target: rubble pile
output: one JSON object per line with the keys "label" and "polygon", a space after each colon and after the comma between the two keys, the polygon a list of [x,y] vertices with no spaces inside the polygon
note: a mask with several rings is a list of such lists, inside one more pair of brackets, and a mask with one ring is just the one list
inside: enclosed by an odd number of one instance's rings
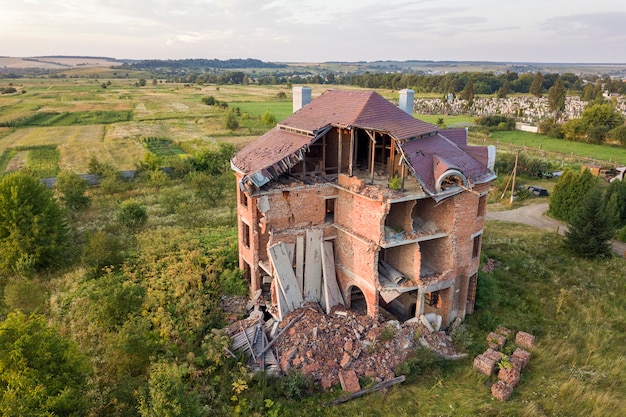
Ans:
{"label": "rubble pile", "polygon": [[285,333],[276,340],[276,350],[281,371],[285,373],[296,369],[320,382],[322,388],[326,389],[340,382],[340,378],[353,370],[358,377],[367,377],[377,382],[394,378],[394,368],[408,356],[417,346],[416,341],[446,356],[455,358],[461,355],[444,332],[431,332],[418,320],[411,320],[401,324],[397,321],[376,320],[339,305],[333,308],[330,315],[326,315],[317,304],[311,303],[306,308],[295,310],[289,314],[281,324],[285,325],[304,310],[305,314]]}

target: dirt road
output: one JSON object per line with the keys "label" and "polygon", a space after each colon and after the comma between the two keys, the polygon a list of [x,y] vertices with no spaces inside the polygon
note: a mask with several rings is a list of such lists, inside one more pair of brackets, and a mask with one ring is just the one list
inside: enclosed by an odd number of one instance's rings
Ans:
{"label": "dirt road", "polygon": [[[537,228],[555,231],[562,235],[567,229],[566,224],[548,217],[544,214],[548,209],[548,202],[524,206],[513,210],[497,211],[487,211],[486,220],[497,220],[520,223],[526,224]],[[620,256],[626,255],[626,243],[613,240],[613,251]]]}

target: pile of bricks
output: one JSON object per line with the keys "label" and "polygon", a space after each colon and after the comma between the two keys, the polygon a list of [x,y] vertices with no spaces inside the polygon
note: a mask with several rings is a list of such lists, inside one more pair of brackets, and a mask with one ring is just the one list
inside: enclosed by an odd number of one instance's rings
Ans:
{"label": "pile of bricks", "polygon": [[515,337],[515,345],[518,346],[511,356],[507,358],[502,354],[501,350],[512,333],[509,329],[502,327],[498,327],[495,332],[491,332],[487,337],[488,349],[474,359],[473,366],[480,373],[490,376],[496,372],[496,368],[499,368],[497,372],[498,381],[492,385],[491,390],[493,397],[501,401],[505,401],[509,399],[513,392],[513,388],[519,383],[521,370],[527,366],[531,355],[527,349],[533,349],[535,342],[535,337],[527,332],[519,331]]}

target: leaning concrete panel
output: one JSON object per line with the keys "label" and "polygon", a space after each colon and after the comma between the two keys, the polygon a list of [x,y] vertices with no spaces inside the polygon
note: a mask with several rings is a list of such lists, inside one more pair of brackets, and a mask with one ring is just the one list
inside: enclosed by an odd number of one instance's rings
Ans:
{"label": "leaning concrete panel", "polygon": [[283,242],[270,247],[269,250],[270,258],[274,268],[275,277],[277,278],[278,287],[282,292],[286,301],[288,310],[290,311],[299,307],[303,304],[302,292],[297,282],[287,248]]}
{"label": "leaning concrete panel", "polygon": [[309,229],[306,234],[306,250],[305,259],[304,282],[304,298],[308,301],[321,301],[321,282],[322,278],[321,261],[321,256],[322,230],[316,229]]}
{"label": "leaning concrete panel", "polygon": [[323,278],[324,300],[324,305],[327,314],[329,314],[333,306],[340,304],[345,305],[336,279],[334,257],[332,242],[322,242],[322,262]]}

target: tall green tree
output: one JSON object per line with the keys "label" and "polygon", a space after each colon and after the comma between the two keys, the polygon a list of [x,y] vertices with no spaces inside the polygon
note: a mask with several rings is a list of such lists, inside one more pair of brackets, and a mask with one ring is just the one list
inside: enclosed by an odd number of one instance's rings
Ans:
{"label": "tall green tree", "polygon": [[567,91],[560,76],[558,77],[555,82],[553,86],[549,89],[548,96],[548,104],[549,108],[555,115],[565,110],[566,97]]}
{"label": "tall green tree", "polygon": [[578,172],[566,170],[560,178],[555,186],[549,205],[549,210],[552,215],[558,219],[568,222],[572,221],[575,212],[586,194],[593,188],[597,186],[600,180],[592,175],[590,171]]}
{"label": "tall green tree", "polygon": [[16,273],[49,267],[58,263],[64,256],[67,248],[68,236],[68,231],[64,214],[50,190],[37,179],[30,175],[19,172],[4,177],[0,182],[0,254],[0,271],[7,273]]}
{"label": "tall green tree", "polygon": [[612,244],[611,240],[616,231],[614,219],[608,212],[604,201],[602,197],[602,190],[597,186],[591,189],[581,200],[579,204],[574,211],[569,224],[568,230],[565,234],[564,245],[576,255],[587,258],[593,258],[610,256],[612,249]]}
{"label": "tall green tree", "polygon": [[85,397],[87,390],[87,381],[90,371],[87,361],[74,344],[48,325],[44,317],[35,315],[28,318],[20,312],[9,314],[5,321],[0,324],[0,415],[7,417],[31,416],[35,417],[62,416],[87,416],[88,404]]}
{"label": "tall green tree", "polygon": [[537,72],[534,77],[532,81],[529,89],[529,93],[538,98],[542,97],[543,91],[543,84],[544,78],[542,73],[541,72]]}
{"label": "tall green tree", "polygon": [[474,100],[474,85],[472,80],[469,80],[463,90],[462,90],[460,94],[460,98],[467,101],[468,103],[468,107],[472,105]]}

